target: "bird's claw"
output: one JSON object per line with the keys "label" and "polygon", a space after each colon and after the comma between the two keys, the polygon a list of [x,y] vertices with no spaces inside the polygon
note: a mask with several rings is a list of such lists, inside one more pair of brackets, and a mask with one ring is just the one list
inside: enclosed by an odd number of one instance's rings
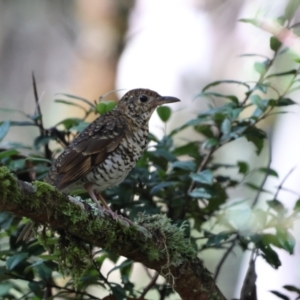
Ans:
{"label": "bird's claw", "polygon": [[102,208],[107,215],[111,216],[112,219],[116,221],[120,221],[120,220],[130,225],[134,225],[134,222],[133,222],[127,218],[123,216],[118,214],[110,209]]}

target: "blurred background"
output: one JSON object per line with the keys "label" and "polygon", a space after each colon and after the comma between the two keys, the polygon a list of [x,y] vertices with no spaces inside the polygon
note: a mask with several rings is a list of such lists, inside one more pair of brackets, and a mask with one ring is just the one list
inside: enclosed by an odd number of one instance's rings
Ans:
{"label": "blurred background", "polygon": [[[58,1],[42,0],[13,1],[0,0],[0,107],[22,110],[31,115],[35,109],[32,85],[32,71],[35,75],[46,128],[52,126],[63,118],[83,113],[72,107],[55,103],[59,93],[72,94],[92,101],[109,92],[107,99],[116,100],[128,90],[134,88],[150,88],[161,94],[180,98],[182,102],[171,107],[175,112],[168,128],[182,124],[198,112],[207,108],[208,104],[203,98],[194,100],[196,96],[206,84],[212,81],[226,79],[249,81],[258,79],[253,68],[254,58],[238,57],[245,53],[270,54],[269,34],[248,24],[237,22],[241,18],[252,18],[258,15],[262,18],[275,18],[282,15],[288,0],[162,0],[158,1],[136,0],[62,0]],[[291,128],[300,128],[299,107],[292,107],[293,113],[268,122],[262,126],[269,127],[272,137],[272,166],[283,178],[292,168],[297,167],[285,183],[289,189],[300,192],[299,143],[291,134]],[[269,290],[279,290],[284,284],[300,284],[300,266],[295,265],[296,258],[282,252],[281,257],[283,265],[277,272],[258,259],[258,299],[277,299]],[[249,259],[237,249],[227,260],[216,283],[228,298],[238,297]],[[266,164],[267,149],[260,158],[256,157],[252,148],[243,141],[239,141],[219,152],[219,159],[224,161],[253,159],[253,165]],[[35,133],[25,128],[13,129],[8,139],[31,144]],[[222,254],[217,250],[201,254],[207,268],[213,273]],[[150,121],[150,130],[161,137],[166,129],[155,114]],[[1,111],[0,116],[1,120],[22,118],[21,114]],[[282,192],[281,197],[287,205],[294,202],[294,195]],[[227,93],[241,95],[243,91],[226,85]],[[232,198],[251,197],[250,192],[240,191]],[[274,188],[274,182],[268,182],[269,188]],[[298,244],[295,255],[300,253]],[[229,218],[235,218],[234,214],[230,214]]]}

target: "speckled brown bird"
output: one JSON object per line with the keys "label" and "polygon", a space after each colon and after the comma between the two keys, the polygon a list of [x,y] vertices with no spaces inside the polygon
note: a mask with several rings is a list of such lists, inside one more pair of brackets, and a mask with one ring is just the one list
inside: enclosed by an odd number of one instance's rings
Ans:
{"label": "speckled brown bird", "polygon": [[67,193],[78,188],[85,188],[95,203],[99,206],[98,198],[101,201],[106,209],[110,209],[100,194],[100,192],[113,187],[121,183],[126,177],[131,169],[133,168],[147,146],[149,133],[148,126],[149,120],[155,108],[163,104],[181,101],[174,97],[170,97],[160,96],[157,92],[147,89],[134,89],[126,93],[121,99],[113,110],[99,117],[77,136],[54,162],[45,181],[55,186],[59,190]]}

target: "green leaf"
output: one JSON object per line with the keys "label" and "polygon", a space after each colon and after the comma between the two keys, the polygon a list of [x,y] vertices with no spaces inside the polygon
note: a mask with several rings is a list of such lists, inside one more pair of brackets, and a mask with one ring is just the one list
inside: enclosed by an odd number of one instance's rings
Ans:
{"label": "green leaf", "polygon": [[221,242],[226,240],[233,234],[231,233],[225,232],[221,232],[217,234],[210,234],[208,239],[206,243],[206,247],[212,247],[210,246],[216,247],[220,247]]}
{"label": "green leaf", "polygon": [[280,25],[284,26],[285,20],[286,22],[286,17],[285,16],[281,16],[276,19],[276,20]]}
{"label": "green leaf", "polygon": [[176,161],[171,164],[171,165],[173,169],[178,168],[178,169],[182,169],[188,171],[194,171],[196,167],[195,162],[191,161]]}
{"label": "green leaf", "polygon": [[213,108],[203,112],[198,115],[197,119],[194,119],[186,123],[187,124],[192,125],[196,125],[202,123],[206,121],[210,121],[211,119],[211,117],[213,117],[217,114],[225,116],[223,118],[223,119],[233,111],[231,110],[238,108],[236,104],[231,102],[229,102],[219,107]]}
{"label": "green leaf", "polygon": [[255,105],[263,111],[267,108],[267,103],[264,101],[263,100],[259,95],[251,95],[250,99],[251,103],[253,103]]}
{"label": "green leaf", "polygon": [[76,125],[69,128],[70,131],[82,132],[90,123],[82,121],[80,122]]}
{"label": "green leaf", "polygon": [[202,144],[201,148],[204,149],[209,149],[213,148],[218,145],[218,140],[214,138],[210,138],[206,140],[202,143]]}
{"label": "green leaf", "polygon": [[54,140],[54,137],[50,136],[37,136],[39,137],[35,138],[34,143],[35,148],[38,149],[41,147],[45,146],[46,145],[52,140]]}
{"label": "green leaf", "polygon": [[217,97],[221,98],[228,99],[233,102],[233,103],[237,105],[239,102],[238,98],[236,96],[232,95],[226,95],[218,93],[212,92],[203,92],[199,94],[195,97]]}
{"label": "green leaf", "polygon": [[206,188],[200,187],[202,188],[197,188],[190,192],[189,195],[194,198],[198,198],[209,199],[213,197],[213,196],[210,191],[209,192]]}
{"label": "green leaf", "polygon": [[257,57],[264,58],[269,60],[269,58],[264,55],[252,53],[245,53],[247,54],[242,54],[238,56],[241,57]]}
{"label": "green leaf", "polygon": [[8,108],[0,108],[0,111],[7,113],[19,113],[25,116],[27,116],[25,112],[20,110]]}
{"label": "green leaf", "polygon": [[195,158],[198,157],[199,157],[199,147],[197,142],[191,142],[185,145],[181,146],[180,146],[174,149],[172,153],[174,154],[172,155],[179,156],[184,155],[188,155]]}
{"label": "green leaf", "polygon": [[13,149],[7,149],[9,150],[1,151],[0,154],[0,160],[6,157],[10,157],[14,155],[18,155],[20,153],[17,150]]}
{"label": "green leaf", "polygon": [[42,282],[38,282],[32,281],[34,282],[29,282],[28,285],[29,288],[34,294],[35,295],[41,299],[44,297],[43,286]]}
{"label": "green leaf", "polygon": [[296,242],[294,237],[286,230],[282,229],[279,229],[278,228],[277,233],[278,240],[283,249],[285,249],[289,254],[293,254],[294,249],[295,245]]}
{"label": "green leaf", "polygon": [[127,259],[119,265],[116,266],[111,269],[107,274],[107,278],[108,278],[110,274],[114,271],[133,264],[133,261],[129,259]]}
{"label": "green leaf", "polygon": [[247,84],[243,82],[234,80],[219,80],[221,81],[216,81],[209,84],[205,86],[202,90],[202,92],[204,92],[208,89],[214,86],[216,86],[222,84],[233,84],[242,85],[246,87],[248,89],[250,89],[250,86]]}
{"label": "green leaf", "polygon": [[299,85],[295,87],[288,90],[287,94],[291,94],[296,91],[300,89],[300,86]]}
{"label": "green leaf", "polygon": [[33,123],[34,122],[24,121],[11,121],[10,125],[13,126],[37,126],[37,124]]}
{"label": "green leaf", "polygon": [[270,48],[275,52],[277,52],[281,46],[282,44],[277,38],[272,36],[270,39]]}
{"label": "green leaf", "polygon": [[270,292],[277,296],[279,298],[285,300],[289,300],[291,299],[287,296],[277,291],[271,290]]}
{"label": "green leaf", "polygon": [[150,194],[153,195],[154,195],[161,190],[168,187],[173,186],[178,182],[173,181],[169,181],[167,182],[162,182],[156,185],[152,188],[151,187]]}
{"label": "green leaf", "polygon": [[1,123],[0,128],[0,142],[2,141],[7,134],[9,130],[10,126],[10,121],[5,121]]}
{"label": "green leaf", "polygon": [[7,230],[11,225],[13,221],[13,219],[12,215],[6,212],[0,212],[0,225],[1,229]]}
{"label": "green leaf", "polygon": [[244,107],[239,107],[241,108],[236,108],[229,111],[228,114],[227,114],[230,120],[234,120],[238,118],[240,114],[244,109]]}
{"label": "green leaf", "polygon": [[229,135],[229,134],[231,131],[231,121],[227,118],[225,118],[221,125],[221,130],[224,135]]}
{"label": "green leaf", "polygon": [[67,118],[55,125],[55,127],[56,127],[60,125],[63,125],[64,126],[66,130],[70,130],[70,128],[76,126],[81,122],[82,122],[82,120],[78,118]]}
{"label": "green leaf", "polygon": [[268,60],[264,62],[255,62],[254,65],[254,69],[261,75],[265,73],[267,69],[267,66],[269,62]]}
{"label": "green leaf", "polygon": [[101,115],[102,115],[110,111],[115,107],[117,103],[113,101],[105,101],[98,103],[96,107],[97,112]]}
{"label": "green leaf", "polygon": [[124,290],[119,284],[114,283],[110,285],[112,293],[116,300],[123,300],[127,298],[126,296],[126,292]]}
{"label": "green leaf", "polygon": [[29,161],[38,162],[51,164],[52,162],[51,160],[40,157],[28,157],[24,160]]}
{"label": "green leaf", "polygon": [[264,93],[265,94],[267,93],[268,89],[270,86],[270,84],[266,83],[257,83],[255,87],[255,89],[257,89]]}
{"label": "green leaf", "polygon": [[213,183],[214,176],[212,172],[209,170],[205,170],[203,171],[198,173],[194,173],[190,174],[190,178],[191,177],[193,181],[209,185],[212,185]]}
{"label": "green leaf", "polygon": [[6,266],[8,270],[12,270],[23,261],[28,257],[28,253],[20,253],[15,255],[14,255],[8,258],[7,258],[6,262]]}
{"label": "green leaf", "polygon": [[170,119],[171,115],[171,109],[167,106],[161,106],[157,108],[157,111],[158,115],[163,122],[167,122]]}
{"label": "green leaf", "polygon": [[278,98],[277,105],[275,105],[279,107],[283,106],[287,106],[296,104],[296,102],[289,98],[280,98],[279,100]]}
{"label": "green leaf", "polygon": [[16,171],[17,170],[21,170],[25,168],[25,159],[21,158],[23,159],[15,159],[10,161],[8,165],[9,169]]}
{"label": "green leaf", "polygon": [[285,209],[281,202],[276,199],[271,200],[267,201],[268,206],[278,213],[282,213],[286,210]]}
{"label": "green leaf", "polygon": [[300,199],[298,199],[295,204],[294,208],[294,212],[295,211],[299,212],[300,210]]}
{"label": "green leaf", "polygon": [[283,288],[289,291],[295,292],[299,294],[300,296],[300,288],[296,288],[295,286],[289,285],[284,285]]}
{"label": "green leaf", "polygon": [[34,266],[34,268],[37,272],[40,278],[44,280],[45,281],[47,281],[52,278],[52,272],[51,268],[49,268],[43,261],[42,263]]}
{"label": "green leaf", "polygon": [[258,171],[266,174],[269,176],[273,176],[278,178],[279,176],[278,174],[274,169],[262,167],[263,168],[259,168]]}
{"label": "green leaf", "polygon": [[76,103],[70,101],[59,99],[55,99],[57,100],[53,100],[57,103],[59,103],[63,104],[77,107],[81,109],[86,113],[87,113],[87,111],[85,107]]}
{"label": "green leaf", "polygon": [[[5,297],[2,298],[2,296],[8,296],[9,291],[14,287],[12,283],[8,281],[4,281],[0,283],[0,295],[2,299],[10,299]],[[14,298],[9,298],[12,299],[16,299]]]}
{"label": "green leaf", "polygon": [[240,161],[238,161],[237,164],[239,169],[238,172],[245,175],[246,174],[247,174],[249,170],[249,166],[246,162]]}
{"label": "green leaf", "polygon": [[246,185],[246,186],[256,191],[259,191],[264,192],[270,194],[272,194],[272,192],[265,189],[261,188],[262,187],[255,184],[248,182],[244,184]]}
{"label": "green leaf", "polygon": [[210,138],[214,138],[215,136],[212,130],[210,125],[197,125],[195,126],[194,127],[194,128],[197,132],[202,134],[206,137]]}
{"label": "green leaf", "polygon": [[87,104],[92,108],[94,109],[95,107],[93,103],[92,103],[88,100],[84,98],[69,94],[61,93],[56,94],[59,95],[63,95],[72,99],[81,101]]}
{"label": "green leaf", "polygon": [[262,256],[270,265],[276,269],[281,266],[281,262],[279,258],[277,253],[267,244],[267,245],[262,242],[258,242],[257,244],[258,248],[262,251]]}
{"label": "green leaf", "polygon": [[153,155],[155,157],[160,158],[160,162],[163,163],[164,163],[161,159],[162,157],[165,161],[166,160],[170,162],[173,162],[177,160],[175,156],[170,152],[165,149],[157,149],[154,151],[148,152],[149,155]]}
{"label": "green leaf", "polygon": [[273,77],[277,77],[291,75],[295,75],[299,72],[295,69],[292,70],[284,72],[276,73],[274,73],[267,76],[266,79],[269,78]]}
{"label": "green leaf", "polygon": [[257,120],[263,115],[264,111],[257,107],[251,116],[251,119]]}
{"label": "green leaf", "polygon": [[257,26],[257,20],[255,19],[251,19],[244,18],[237,20],[240,22],[253,24],[253,25]]}
{"label": "green leaf", "polygon": [[258,128],[254,127],[249,127],[244,131],[243,135],[247,140],[247,141],[251,142],[255,145],[257,154],[258,156],[261,152],[263,148],[264,142],[265,137],[266,139],[266,133],[262,130]]}

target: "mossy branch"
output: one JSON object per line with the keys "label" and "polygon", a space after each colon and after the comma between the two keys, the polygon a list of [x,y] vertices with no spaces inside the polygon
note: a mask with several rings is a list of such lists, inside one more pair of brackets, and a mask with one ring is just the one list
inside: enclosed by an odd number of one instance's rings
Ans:
{"label": "mossy branch", "polygon": [[183,230],[174,225],[163,215],[147,216],[141,215],[134,226],[121,217],[116,220],[104,212],[100,213],[94,205],[69,197],[58,191],[51,185],[41,182],[28,183],[16,179],[6,167],[0,167],[0,211],[7,211],[19,216],[25,216],[42,225],[46,225],[53,229],[98,247],[113,251],[118,254],[143,264],[147,267],[155,270],[165,278],[184,299],[196,299],[200,300],[225,299],[209,273],[198,258],[196,252],[188,240],[184,237]]}

